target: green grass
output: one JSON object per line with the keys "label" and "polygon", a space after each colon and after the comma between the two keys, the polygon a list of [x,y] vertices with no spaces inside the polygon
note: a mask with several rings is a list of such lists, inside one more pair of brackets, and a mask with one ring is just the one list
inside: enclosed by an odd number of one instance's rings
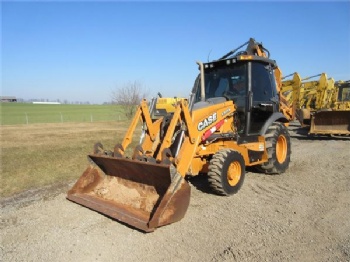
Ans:
{"label": "green grass", "polygon": [[1,110],[0,115],[0,125],[7,125],[29,124],[40,123],[53,123],[76,122],[88,122],[111,121],[117,121],[126,120],[125,114],[123,110],[120,106],[112,105],[83,105],[61,104],[55,105],[23,103],[0,103]]}
{"label": "green grass", "polygon": [[[97,142],[101,142],[105,149],[112,149],[116,143],[121,142],[129,125],[129,121],[112,121],[110,122],[80,123],[59,123],[47,124],[13,125],[1,126],[1,141],[0,145],[1,155],[0,167],[1,177],[0,197],[6,197],[31,189],[49,185],[68,183],[77,180],[88,166],[87,155],[93,151],[93,145]],[[130,146],[131,149],[137,144],[140,132],[138,128],[135,133],[135,137],[133,142]]]}
{"label": "green grass", "polygon": [[[44,186],[71,182],[79,178],[88,165],[87,154],[92,153],[93,145],[97,142],[102,142],[106,149],[113,149],[114,145],[122,141],[130,122],[127,118],[122,107],[114,105],[73,105],[67,104],[55,105],[20,103],[0,103],[0,168],[1,178],[0,197],[6,197],[30,189]],[[135,133],[135,139],[126,152],[132,152],[131,148],[136,145],[141,131],[137,129]]]}

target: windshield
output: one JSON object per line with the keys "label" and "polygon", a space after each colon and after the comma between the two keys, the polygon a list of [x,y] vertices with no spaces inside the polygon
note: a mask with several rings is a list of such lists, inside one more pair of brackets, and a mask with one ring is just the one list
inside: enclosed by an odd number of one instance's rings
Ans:
{"label": "windshield", "polygon": [[[223,97],[227,97],[231,99],[235,96],[246,96],[247,76],[247,64],[234,64],[229,66],[213,68],[209,69],[205,69],[205,98]],[[201,90],[198,87],[196,95],[196,102],[200,101],[200,94]]]}

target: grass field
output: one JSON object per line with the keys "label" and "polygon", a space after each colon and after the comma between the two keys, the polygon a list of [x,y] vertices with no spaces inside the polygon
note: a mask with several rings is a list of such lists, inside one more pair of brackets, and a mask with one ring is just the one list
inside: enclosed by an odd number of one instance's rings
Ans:
{"label": "grass field", "polygon": [[1,110],[0,117],[0,125],[7,125],[29,124],[40,123],[53,123],[76,122],[88,122],[111,121],[117,121],[126,120],[126,118],[122,108],[115,105],[90,105],[54,104],[50,105],[46,104],[16,103],[0,103]]}
{"label": "grass field", "polygon": [[[1,126],[1,160],[0,164],[1,178],[0,197],[6,197],[29,189],[36,188],[57,183],[66,183],[77,180],[81,175],[88,165],[87,154],[92,153],[93,145],[100,140],[106,149],[112,149],[117,142],[121,142],[129,125],[129,121],[110,121],[112,122],[78,123],[63,123],[43,124],[13,125]],[[138,131],[130,150],[136,145],[140,132],[138,128]]]}
{"label": "grass field", "polygon": [[[114,105],[77,105],[63,104],[55,105],[19,103],[1,103],[0,126],[0,137],[1,141],[0,148],[1,159],[0,163],[1,179],[0,197],[6,197],[32,188],[36,188],[57,183],[65,183],[78,179],[87,166],[88,162],[86,156],[92,152],[93,146],[96,142],[102,142],[107,149],[112,149],[117,142],[121,142],[129,125],[130,119],[126,118],[122,108]],[[140,135],[139,130],[136,136]]]}

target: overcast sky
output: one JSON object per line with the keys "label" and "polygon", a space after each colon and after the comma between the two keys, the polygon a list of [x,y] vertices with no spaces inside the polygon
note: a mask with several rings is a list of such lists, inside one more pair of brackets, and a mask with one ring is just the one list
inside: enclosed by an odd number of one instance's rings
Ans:
{"label": "overcast sky", "polygon": [[131,82],[137,81],[154,96],[160,91],[165,96],[188,96],[198,72],[197,60],[205,61],[216,59],[245,42],[251,37],[264,44],[271,54],[271,58],[276,60],[284,75],[296,72],[305,77],[325,72],[336,80],[350,80],[350,1],[308,2],[268,2],[264,1],[244,2],[231,1],[219,2],[120,2],[116,1],[104,2],[40,2],[24,2],[2,1],[1,5],[2,29],[1,55],[2,69],[1,95],[12,96],[25,99],[42,98],[53,100],[86,101],[93,103],[109,102],[113,91]]}

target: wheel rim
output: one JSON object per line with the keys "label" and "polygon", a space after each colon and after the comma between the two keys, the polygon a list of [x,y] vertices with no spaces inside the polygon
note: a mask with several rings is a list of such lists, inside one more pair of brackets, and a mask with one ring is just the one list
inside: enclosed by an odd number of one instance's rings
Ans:
{"label": "wheel rim", "polygon": [[227,172],[227,176],[228,182],[230,185],[231,186],[235,186],[239,182],[241,175],[241,171],[242,171],[240,163],[237,161],[235,161],[230,164]]}
{"label": "wheel rim", "polygon": [[276,156],[277,160],[279,163],[283,163],[285,161],[287,154],[287,141],[285,136],[281,135],[280,135],[277,140],[276,147]]}

